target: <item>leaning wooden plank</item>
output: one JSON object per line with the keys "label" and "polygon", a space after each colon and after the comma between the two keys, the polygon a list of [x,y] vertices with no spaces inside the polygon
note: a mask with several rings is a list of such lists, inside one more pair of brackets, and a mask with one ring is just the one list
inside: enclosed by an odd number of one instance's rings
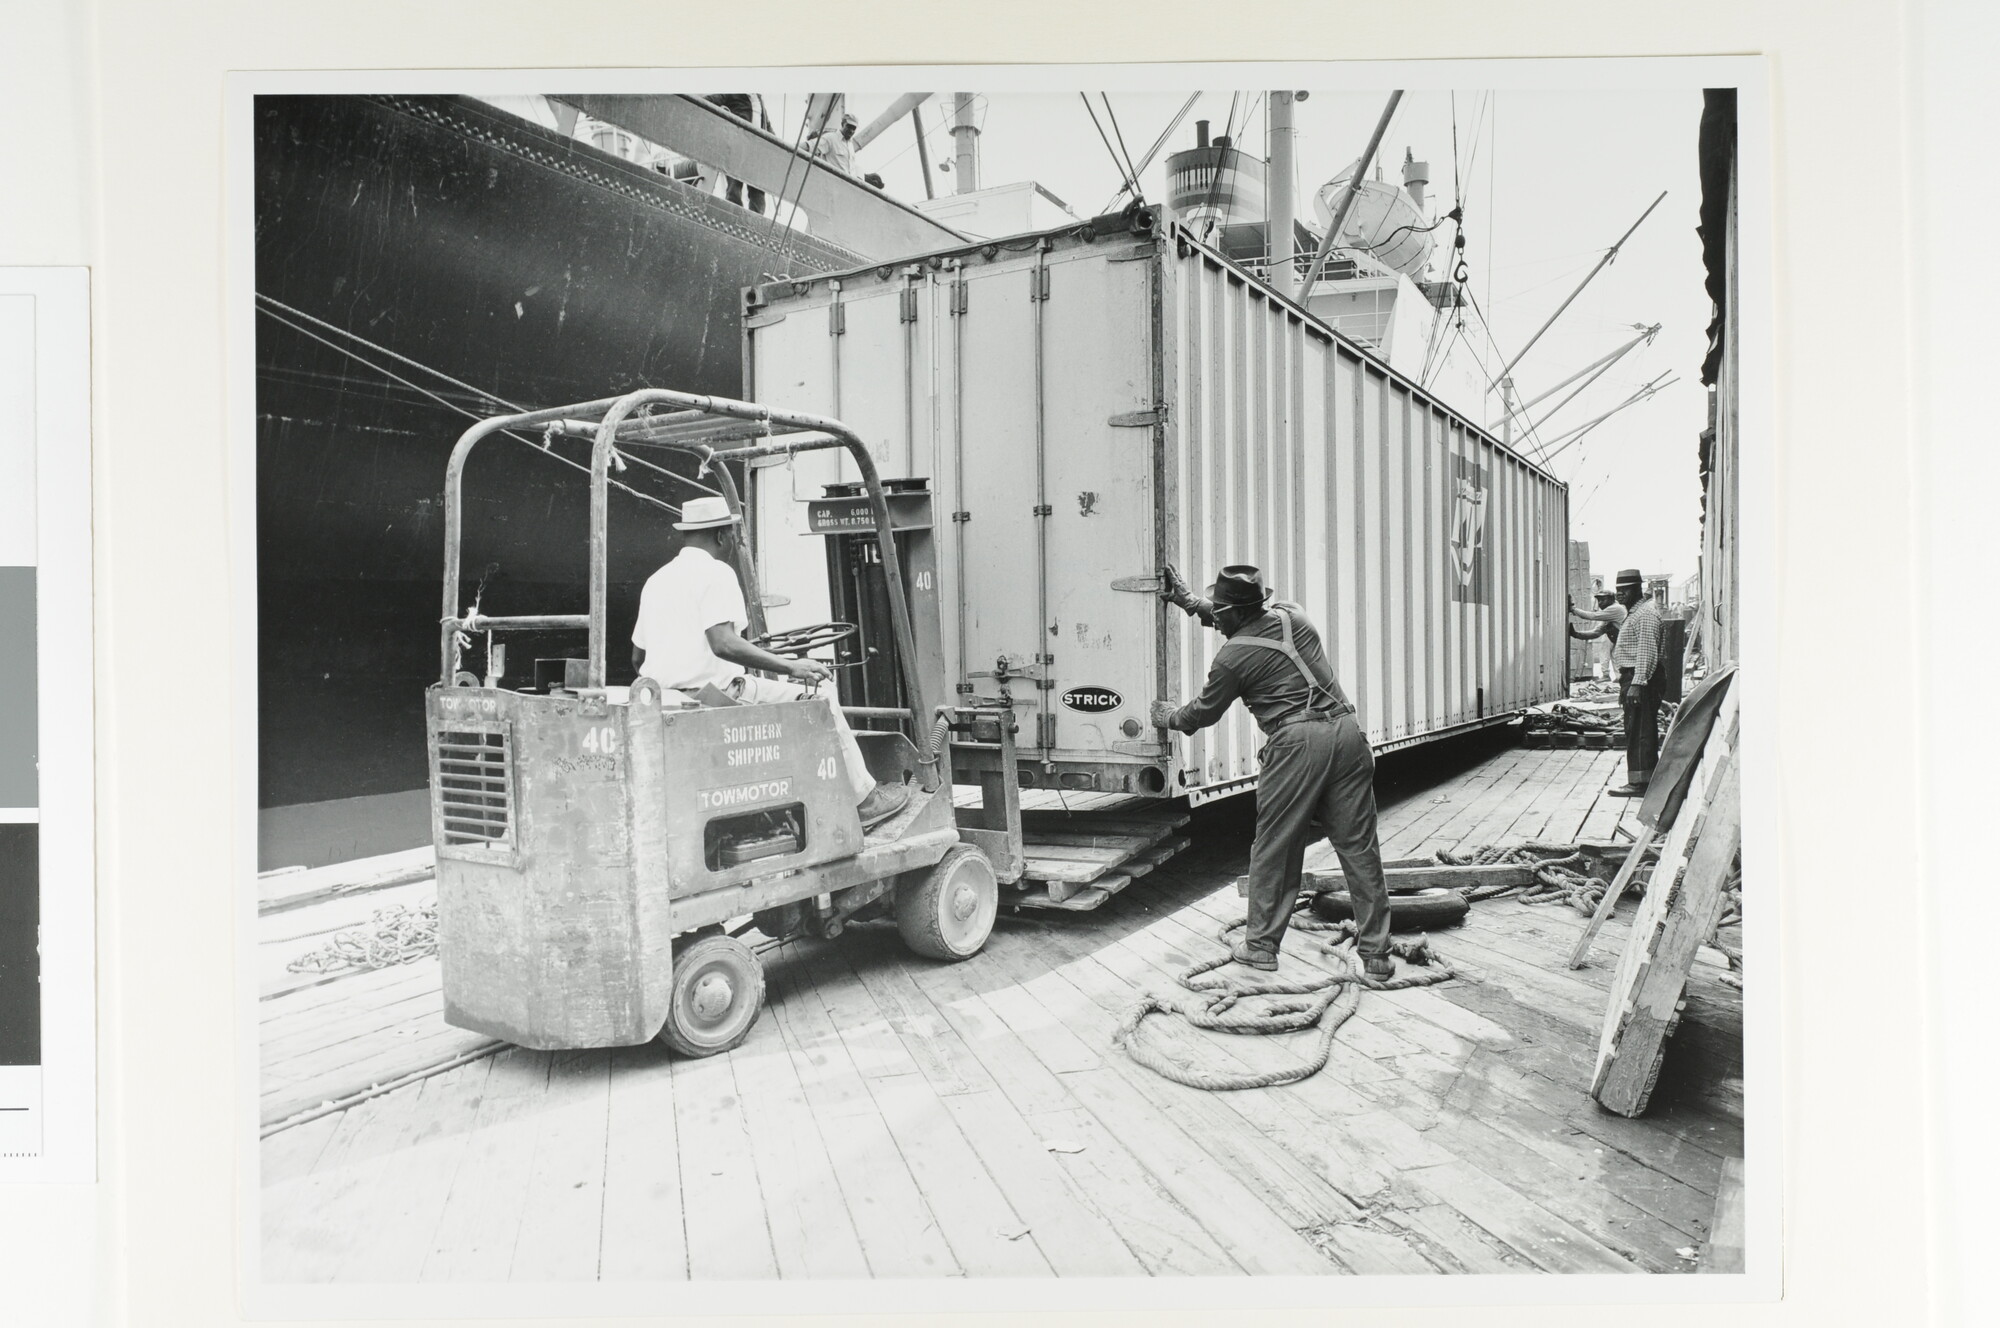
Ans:
{"label": "leaning wooden plank", "polygon": [[[1728,754],[1679,886],[1668,880],[1655,880],[1654,890],[1668,894],[1666,918],[1632,989],[1629,1007],[1612,1006],[1607,1015],[1610,1046],[1601,1049],[1592,1095],[1609,1110],[1632,1117],[1643,1113],[1650,1097],[1667,1037],[1672,1031],[1695,953],[1712,932],[1722,904],[1722,886],[1732,869],[1740,843],[1739,764],[1734,750]],[[1633,944],[1647,940],[1635,930]]]}
{"label": "leaning wooden plank", "polygon": [[[1724,755],[1732,748],[1737,730],[1736,689],[1732,688],[1712,729],[1702,759],[1692,774],[1683,809],[1666,835],[1650,879],[1671,886],[1685,866],[1702,807],[1721,768]],[[1611,984],[1605,1015],[1600,1024],[1598,1059],[1600,1064],[1608,1055],[1642,967],[1648,962],[1664,920],[1671,889],[1646,890],[1636,911]]]}
{"label": "leaning wooden plank", "polygon": [[1635,840],[1616,874],[1568,956],[1567,967],[1572,970],[1582,968],[1591,944],[1597,932],[1613,912],[1617,903],[1627,889],[1643,858],[1653,842],[1654,837],[1650,832],[1642,838]]}
{"label": "leaning wooden plank", "polygon": [[1745,1235],[1744,1167],[1741,1159],[1732,1158],[1724,1160],[1705,1256],[1699,1270],[1709,1274],[1740,1273],[1745,1270]]}

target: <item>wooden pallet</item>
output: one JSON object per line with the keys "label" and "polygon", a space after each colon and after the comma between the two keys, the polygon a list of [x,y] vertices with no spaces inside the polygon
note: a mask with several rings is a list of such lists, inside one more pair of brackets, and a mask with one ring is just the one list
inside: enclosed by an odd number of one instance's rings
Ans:
{"label": "wooden pallet", "polygon": [[1610,990],[1590,1095],[1608,1110],[1633,1118],[1645,1112],[1658,1074],[1665,1043],[1677,1023],[1683,994],[1696,954],[1713,932],[1722,906],[1722,887],[1731,870],[1740,844],[1740,820],[1737,688],[1723,702],[1682,806],[1661,847],[1660,858],[1633,922]]}
{"label": "wooden pallet", "polygon": [[1023,813],[1025,871],[1016,891],[1008,893],[1003,902],[1020,907],[1088,911],[1187,846],[1190,841],[1173,833],[1190,818],[1187,812],[1175,809],[1123,807],[1101,813],[1068,814],[1048,809]]}

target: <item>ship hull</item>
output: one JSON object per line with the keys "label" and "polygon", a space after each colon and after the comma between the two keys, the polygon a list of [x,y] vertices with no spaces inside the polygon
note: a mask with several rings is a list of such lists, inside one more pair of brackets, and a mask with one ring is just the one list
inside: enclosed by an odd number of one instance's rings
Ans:
{"label": "ship hull", "polygon": [[[446,97],[282,97],[256,100],[257,559],[260,687],[260,808],[343,802],[423,789],[423,688],[437,677],[445,458],[470,421],[505,410],[594,399],[648,386],[736,395],[741,385],[741,289],[777,273],[833,270],[858,259],[668,178],[472,100]],[[525,441],[502,437],[482,445],[467,472],[463,608],[485,583],[480,607],[491,613],[582,611],[586,595],[588,478]],[[669,511],[614,490],[611,515],[611,661],[621,668],[640,583],[677,548]],[[512,641],[509,676],[531,672],[534,657],[583,653],[581,640],[556,636]],[[675,505],[698,490],[636,467],[620,478]],[[585,455],[573,441],[553,448],[575,462]]]}

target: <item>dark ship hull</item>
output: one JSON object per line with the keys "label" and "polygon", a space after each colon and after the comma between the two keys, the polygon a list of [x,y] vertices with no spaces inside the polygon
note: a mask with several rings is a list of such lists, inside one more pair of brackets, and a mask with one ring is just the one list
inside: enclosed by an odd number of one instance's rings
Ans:
{"label": "dark ship hull", "polygon": [[[484,392],[528,408],[598,398],[649,385],[734,395],[741,391],[740,289],[779,272],[828,271],[873,257],[776,229],[770,221],[662,175],[467,98],[262,96],[256,101],[257,465],[261,808],[283,808],[421,791],[427,779],[421,697],[436,676],[445,457],[469,420],[505,410]],[[485,444],[467,473],[464,606],[483,580],[486,612],[580,612],[585,606],[587,477],[537,454],[531,443],[503,438]],[[612,510],[612,661],[622,667],[640,583],[675,547],[668,512],[615,491]],[[351,826],[333,849],[294,815],[288,850],[267,843],[266,866],[404,846],[416,823],[407,797],[397,827],[377,836]],[[583,653],[577,639],[512,641],[509,676],[532,670],[533,657]],[[694,491],[657,474],[629,472],[624,479],[677,505]],[[577,460],[580,444],[555,444]]]}

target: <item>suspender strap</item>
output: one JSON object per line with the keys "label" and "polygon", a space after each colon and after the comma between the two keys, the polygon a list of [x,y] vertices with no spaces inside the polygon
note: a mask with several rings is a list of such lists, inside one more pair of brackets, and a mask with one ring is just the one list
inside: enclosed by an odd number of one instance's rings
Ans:
{"label": "suspender strap", "polygon": [[1306,662],[1294,643],[1291,616],[1285,609],[1273,609],[1281,623],[1281,640],[1241,635],[1230,638],[1226,645],[1238,645],[1277,651],[1289,659],[1307,683],[1311,694],[1324,697],[1329,705],[1339,705],[1339,698],[1334,689],[1334,680],[1329,666],[1326,676],[1322,677]]}

